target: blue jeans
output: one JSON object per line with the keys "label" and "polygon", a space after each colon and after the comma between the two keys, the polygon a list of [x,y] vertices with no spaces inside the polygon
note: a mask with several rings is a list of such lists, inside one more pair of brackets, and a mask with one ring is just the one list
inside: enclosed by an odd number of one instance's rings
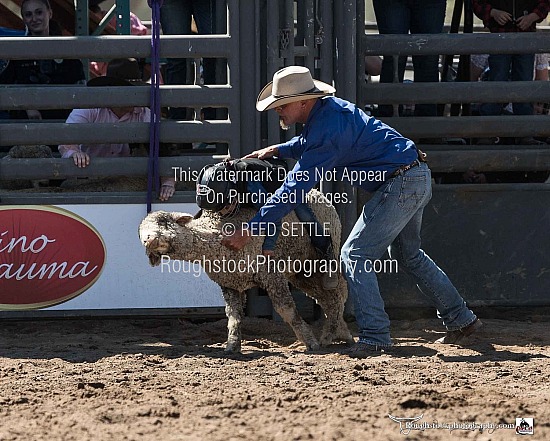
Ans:
{"label": "blue jeans", "polygon": [[[434,34],[442,32],[444,23],[446,8],[446,0],[373,0],[373,4],[379,32],[381,34],[409,34]],[[414,82],[439,82],[439,72],[438,68],[439,58],[436,54],[425,56],[413,56]],[[393,83],[393,57],[385,56],[383,60],[380,83]],[[437,104],[416,104],[415,109],[415,116],[437,116]],[[403,82],[406,61],[406,57],[399,57],[398,70],[399,82]],[[379,105],[380,116],[392,116],[393,109],[391,105]]]}
{"label": "blue jeans", "polygon": [[[332,257],[328,255],[331,244],[331,238],[327,235],[322,235],[323,229],[321,225],[316,218],[312,210],[307,203],[302,203],[295,207],[294,211],[301,222],[307,223],[313,227],[308,230],[312,233],[310,239],[316,250],[324,256]],[[275,225],[275,230],[265,237],[262,249],[272,251],[275,249],[276,243],[282,228],[281,222]],[[253,193],[259,195],[267,195],[267,192],[261,182],[255,181],[249,181],[247,184],[247,189],[249,193]],[[258,210],[264,205],[259,201],[253,205]],[[316,227],[312,226],[316,223]]]}
{"label": "blue jeans", "polygon": [[447,276],[420,247],[421,243],[420,234],[423,211],[431,197],[431,174],[427,164],[421,164],[387,181],[364,206],[362,213],[342,248],[341,256],[344,274],[348,282],[349,293],[354,303],[355,315],[359,330],[359,341],[370,345],[388,346],[392,344],[390,334],[390,321],[384,309],[384,303],[380,293],[376,275],[372,270],[372,262],[381,258],[389,246],[391,258],[398,260],[398,270],[404,270],[414,278],[422,292],[429,298],[438,311],[439,316],[448,330],[455,330],[471,324],[476,318]]}
{"label": "blue jeans", "polygon": [[[498,54],[489,56],[489,81],[523,81],[532,81],[534,69],[534,54],[519,54],[515,55],[509,54],[502,55]],[[500,115],[504,106],[502,103],[485,103],[480,106],[480,115]],[[531,103],[512,103],[514,115],[533,115],[533,107]]]}
{"label": "blue jeans", "polygon": [[[215,34],[215,0],[164,0],[161,10],[160,18],[163,34],[168,35],[191,35],[191,18],[193,15],[199,34]],[[165,71],[165,82],[169,85],[183,85],[187,84],[187,59],[169,58]],[[203,76],[205,84],[215,84],[215,69],[216,59],[203,59],[203,66],[204,69]],[[186,108],[172,108],[170,111],[170,118],[175,119],[185,119],[186,115]],[[215,111],[212,109],[208,109],[204,111],[206,119],[215,119]]]}

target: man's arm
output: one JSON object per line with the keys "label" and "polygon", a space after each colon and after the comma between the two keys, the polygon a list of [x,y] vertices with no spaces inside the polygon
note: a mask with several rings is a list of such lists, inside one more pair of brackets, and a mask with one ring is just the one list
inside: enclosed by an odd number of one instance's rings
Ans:
{"label": "man's arm", "polygon": [[305,144],[301,141],[303,141],[300,136],[296,136],[284,143],[269,146],[251,153],[243,157],[243,159],[253,158],[264,159],[270,158],[276,156],[282,158],[290,158],[299,159],[305,149]]}
{"label": "man's arm", "polygon": [[[74,144],[70,144],[68,145],[59,145],[58,148],[62,158],[73,158],[75,165],[79,167],[86,167],[90,162],[89,155],[81,151],[80,145]],[[66,121],[67,124],[76,123],[89,123],[93,122],[93,116],[92,109],[74,109],[70,114]]]}

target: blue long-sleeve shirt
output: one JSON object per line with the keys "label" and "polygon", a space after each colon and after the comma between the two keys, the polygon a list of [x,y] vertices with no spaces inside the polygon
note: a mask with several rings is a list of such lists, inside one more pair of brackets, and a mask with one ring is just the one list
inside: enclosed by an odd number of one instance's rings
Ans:
{"label": "blue long-sleeve shirt", "polygon": [[296,206],[304,201],[307,193],[322,179],[336,181],[342,180],[369,191],[374,191],[390,178],[391,174],[400,167],[411,163],[418,157],[414,143],[387,125],[373,117],[367,115],[352,103],[335,97],[328,97],[318,100],[312,109],[301,134],[278,146],[279,157],[298,159],[295,167],[288,173],[284,182],[248,224],[252,234],[259,234],[266,229],[269,223],[278,222]]}

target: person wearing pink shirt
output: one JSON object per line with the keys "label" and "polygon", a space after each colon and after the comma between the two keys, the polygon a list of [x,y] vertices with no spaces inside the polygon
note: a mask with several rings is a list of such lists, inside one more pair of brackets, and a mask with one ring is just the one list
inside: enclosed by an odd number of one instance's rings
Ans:
{"label": "person wearing pink shirt", "polygon": [[[150,109],[145,107],[132,107],[125,107],[95,108],[89,109],[74,109],[66,120],[67,124],[90,123],[115,123],[138,122],[151,122],[151,116]],[[82,168],[88,166],[92,157],[127,157],[131,156],[129,143],[109,143],[107,144],[77,144],[59,145],[59,152],[63,158],[73,158],[75,166]],[[108,64],[107,75],[92,79],[86,84],[90,87],[147,85],[142,81],[137,59],[114,59]],[[161,177],[161,188],[159,199],[163,201],[168,200],[175,192],[175,180],[171,177]]]}

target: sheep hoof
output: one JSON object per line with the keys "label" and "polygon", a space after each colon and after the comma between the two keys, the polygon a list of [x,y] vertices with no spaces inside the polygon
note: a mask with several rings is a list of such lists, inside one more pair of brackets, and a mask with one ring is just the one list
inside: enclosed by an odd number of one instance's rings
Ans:
{"label": "sheep hoof", "polygon": [[318,342],[314,341],[306,344],[306,349],[309,351],[317,351],[320,349],[320,345]]}
{"label": "sheep hoof", "polygon": [[331,345],[334,339],[330,336],[328,336],[326,337],[321,338],[320,344],[321,346],[322,347],[327,347]]}
{"label": "sheep hoof", "polygon": [[241,345],[236,343],[232,344],[228,344],[225,349],[224,351],[226,354],[230,354],[241,353]]}

